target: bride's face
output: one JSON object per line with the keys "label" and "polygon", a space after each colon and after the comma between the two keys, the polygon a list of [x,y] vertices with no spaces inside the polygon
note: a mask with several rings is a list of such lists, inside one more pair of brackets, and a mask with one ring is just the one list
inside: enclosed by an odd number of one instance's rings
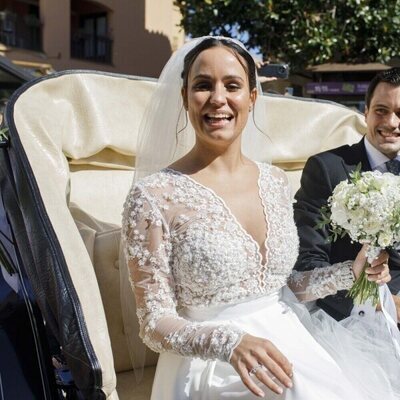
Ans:
{"label": "bride's face", "polygon": [[187,88],[182,91],[185,107],[188,111],[190,120],[195,130],[197,139],[209,144],[226,146],[238,139],[246,124],[249,114],[256,98],[256,89],[250,91],[248,74],[244,67],[246,61],[242,60],[242,65],[232,51],[224,47],[213,47],[201,52],[194,61],[189,72]]}

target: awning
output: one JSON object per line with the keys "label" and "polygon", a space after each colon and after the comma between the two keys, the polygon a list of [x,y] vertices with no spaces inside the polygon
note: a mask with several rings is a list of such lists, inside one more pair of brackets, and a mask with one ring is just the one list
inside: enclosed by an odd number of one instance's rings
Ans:
{"label": "awning", "polygon": [[360,63],[356,64],[346,63],[326,63],[324,64],[317,65],[306,68],[307,70],[315,73],[332,72],[357,72],[380,71],[390,69],[391,67],[387,65],[379,63]]}
{"label": "awning", "polygon": [[35,77],[36,76],[40,76],[47,75],[55,71],[52,66],[48,61],[48,59],[45,54],[41,52],[18,48],[10,47],[0,43],[0,56],[2,56],[10,61],[15,65],[21,68],[29,73],[33,73]]}

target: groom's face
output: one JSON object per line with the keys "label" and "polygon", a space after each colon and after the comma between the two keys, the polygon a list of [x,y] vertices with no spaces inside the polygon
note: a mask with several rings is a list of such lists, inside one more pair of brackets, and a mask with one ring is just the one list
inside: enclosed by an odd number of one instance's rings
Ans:
{"label": "groom's face", "polygon": [[367,138],[370,143],[382,153],[390,158],[394,158],[400,151],[400,86],[395,86],[381,81],[376,87],[369,106],[365,112],[365,117],[367,125]]}

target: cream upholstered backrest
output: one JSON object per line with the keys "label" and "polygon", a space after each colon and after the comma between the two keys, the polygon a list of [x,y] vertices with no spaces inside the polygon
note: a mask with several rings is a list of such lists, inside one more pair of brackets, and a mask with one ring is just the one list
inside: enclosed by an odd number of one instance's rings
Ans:
{"label": "cream upholstered backrest", "polygon": [[[15,109],[15,122],[34,173],[49,217],[61,245],[84,313],[89,334],[103,371],[103,389],[110,397],[115,396],[115,371],[131,369],[124,333],[124,327],[120,308],[118,258],[122,206],[133,177],[137,133],[142,115],[156,83],[117,75],[78,71],[54,75],[32,86],[21,95]],[[333,104],[317,103],[289,97],[259,96],[258,100],[267,116],[267,125],[260,127],[273,141],[266,140],[266,156],[287,170],[294,191],[298,188],[301,169],[305,161],[311,154],[343,144],[357,142],[366,128],[361,114]],[[148,364],[154,363],[155,359],[149,352]]]}
{"label": "cream upholstered backrest", "polygon": [[272,140],[273,144],[270,151],[270,158],[274,164],[285,170],[291,184],[293,196],[299,187],[302,168],[309,157],[314,154],[346,144],[352,144],[358,142],[366,132],[366,126],[363,115],[339,104],[330,102],[286,96],[270,96],[262,96],[263,108],[267,114],[267,125],[264,130]]}

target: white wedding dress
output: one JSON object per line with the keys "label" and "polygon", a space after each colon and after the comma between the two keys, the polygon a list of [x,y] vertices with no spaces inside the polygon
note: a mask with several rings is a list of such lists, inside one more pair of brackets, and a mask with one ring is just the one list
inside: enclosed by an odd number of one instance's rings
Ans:
{"label": "white wedding dress", "polygon": [[152,394],[153,400],[208,399],[256,399],[246,388],[229,362],[232,352],[245,333],[265,338],[273,342],[294,366],[293,389],[286,389],[282,395],[276,395],[259,383],[269,399],[314,400],[358,400],[400,399],[400,364],[381,316],[377,312],[374,324],[368,325],[361,319],[350,318],[339,324],[321,311],[311,315],[294,297],[292,291],[302,303],[350,288],[353,282],[351,261],[312,271],[291,273],[298,253],[298,239],[293,217],[289,189],[284,173],[276,167],[259,163],[259,195],[263,205],[268,231],[263,256],[257,243],[242,227],[221,198],[213,192],[188,176],[170,169],[165,169],[141,180],[133,186],[126,200],[123,219],[123,237],[126,256],[129,261],[131,283],[136,297],[141,337],[147,346],[160,353]]}

